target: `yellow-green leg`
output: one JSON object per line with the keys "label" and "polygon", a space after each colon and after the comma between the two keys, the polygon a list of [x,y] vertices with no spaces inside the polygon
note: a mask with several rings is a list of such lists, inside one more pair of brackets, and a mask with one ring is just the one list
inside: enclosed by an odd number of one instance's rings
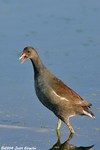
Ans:
{"label": "yellow-green leg", "polygon": [[60,130],[59,130],[61,126],[61,122],[62,123],[60,119],[58,117],[58,120],[56,130],[57,135],[58,139],[58,141],[59,141],[61,137]]}
{"label": "yellow-green leg", "polygon": [[60,129],[62,121],[61,123],[61,119],[58,118],[58,123],[57,124],[56,131]]}
{"label": "yellow-green leg", "polygon": [[70,133],[69,138],[68,137],[67,142],[70,142],[74,135],[74,133]]}
{"label": "yellow-green leg", "polygon": [[75,132],[73,128],[70,124],[71,123],[67,123],[67,125],[71,133],[74,134]]}

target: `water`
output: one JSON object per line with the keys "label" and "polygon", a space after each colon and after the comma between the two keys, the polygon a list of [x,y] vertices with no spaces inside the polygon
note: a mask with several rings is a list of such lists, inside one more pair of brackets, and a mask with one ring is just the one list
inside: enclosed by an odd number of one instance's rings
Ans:
{"label": "water", "polygon": [[[55,130],[57,118],[38,101],[34,91],[33,70],[32,65],[28,59],[22,66],[18,60],[18,59],[24,47],[28,45],[31,45],[36,48],[40,56],[44,63],[54,74],[65,82],[85,99],[89,101],[93,104],[92,110],[96,116],[95,121],[87,117],[74,117],[69,120],[76,132],[70,143],[66,143],[69,135],[69,130],[63,122],[61,129],[61,142],[66,144],[62,144],[67,147],[71,144],[77,147],[81,146],[86,147],[94,145],[93,150],[99,150],[100,136],[100,101],[99,103],[100,95],[100,71],[99,67],[100,57],[100,32],[99,28],[100,20],[100,2],[91,0],[85,1],[76,0],[76,1],[69,0],[61,2],[60,0],[50,1],[42,0],[44,1],[33,1],[19,0],[15,1],[11,0],[1,0],[0,3],[0,69],[1,67],[0,76],[0,121],[0,148],[11,147],[14,149],[25,149],[26,146],[32,149],[42,150],[53,149],[53,147],[57,141],[57,136]],[[58,140],[58,147],[62,148]]]}

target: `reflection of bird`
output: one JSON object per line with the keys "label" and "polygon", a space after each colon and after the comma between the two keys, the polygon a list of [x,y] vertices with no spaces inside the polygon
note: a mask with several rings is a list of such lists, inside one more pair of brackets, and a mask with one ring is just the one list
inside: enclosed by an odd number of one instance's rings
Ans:
{"label": "reflection of bird", "polygon": [[94,145],[86,147],[80,146],[81,147],[77,147],[73,145],[66,142],[62,143],[64,144],[60,144],[56,143],[51,149],[48,150],[92,150],[92,148]]}
{"label": "reflection of bird", "polygon": [[58,142],[57,140],[57,143],[53,145],[53,147],[48,150],[92,150],[92,147],[95,145],[84,147],[82,146],[78,147],[71,144],[70,145],[68,141],[65,141],[62,145],[59,140]]}
{"label": "reflection of bird", "polygon": [[52,111],[58,118],[57,130],[59,130],[61,125],[61,120],[66,123],[71,133],[74,133],[74,131],[72,127],[69,122],[69,117],[71,117],[77,114],[82,115],[86,115],[92,118],[95,118],[94,114],[88,109],[92,104],[84,100],[76,93],[70,88],[57,78],[45,67],[40,59],[38,54],[34,48],[30,47],[25,47],[27,48],[24,48],[23,52],[20,58],[18,59],[22,59],[22,63],[28,58],[30,58],[31,61],[34,69],[34,73],[35,87],[36,93],[38,97],[42,104]]}
{"label": "reflection of bird", "polygon": [[89,146],[85,147],[82,146],[78,147],[71,144],[69,144],[69,143],[73,137],[75,135],[71,133],[69,137],[65,142],[61,144],[60,139],[60,131],[58,131],[57,135],[58,139],[56,143],[54,144],[52,148],[48,149],[51,150],[92,150],[92,148],[94,145]]}

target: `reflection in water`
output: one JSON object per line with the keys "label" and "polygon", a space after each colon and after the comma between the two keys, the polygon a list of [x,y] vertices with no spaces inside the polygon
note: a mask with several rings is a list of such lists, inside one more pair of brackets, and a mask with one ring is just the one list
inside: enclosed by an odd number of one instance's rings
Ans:
{"label": "reflection in water", "polygon": [[74,145],[68,143],[71,141],[72,137],[73,139],[74,134],[70,134],[69,138],[63,143],[61,144],[60,140],[61,136],[60,135],[60,131],[57,131],[58,140],[57,140],[56,144],[54,144],[52,148],[48,150],[92,150],[92,148],[94,145],[89,146],[85,147],[82,146],[78,147]]}

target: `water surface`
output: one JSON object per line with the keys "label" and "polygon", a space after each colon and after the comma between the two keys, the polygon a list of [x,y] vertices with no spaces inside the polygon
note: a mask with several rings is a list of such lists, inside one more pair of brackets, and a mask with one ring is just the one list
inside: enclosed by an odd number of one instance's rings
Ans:
{"label": "water surface", "polygon": [[[99,67],[100,61],[100,24],[100,3],[98,0],[94,1],[93,0],[83,1],[78,0],[74,1],[64,0],[63,2],[59,0],[52,1],[41,0],[35,1],[19,0],[15,1],[11,0],[1,0],[0,3],[0,64],[1,71],[0,72],[0,117],[0,146],[12,146],[13,148],[17,147],[36,147],[37,150],[45,150],[53,148],[53,147],[57,141],[57,136],[55,130],[57,118],[39,102],[35,94],[33,76],[34,75],[32,66],[29,60],[22,65],[21,66],[18,59],[24,47],[28,45],[31,45],[36,48],[41,58],[45,64],[54,74],[65,82],[85,99],[89,101],[93,104],[92,110],[96,116],[95,121],[87,117],[73,117],[70,121],[76,133],[72,140],[68,143],[78,147],[83,146],[85,147],[95,145],[92,149],[95,150],[99,150],[100,136],[100,101],[99,103],[100,95],[100,71]],[[61,131],[61,143],[63,143],[69,138],[69,131],[65,124],[62,124]]]}

